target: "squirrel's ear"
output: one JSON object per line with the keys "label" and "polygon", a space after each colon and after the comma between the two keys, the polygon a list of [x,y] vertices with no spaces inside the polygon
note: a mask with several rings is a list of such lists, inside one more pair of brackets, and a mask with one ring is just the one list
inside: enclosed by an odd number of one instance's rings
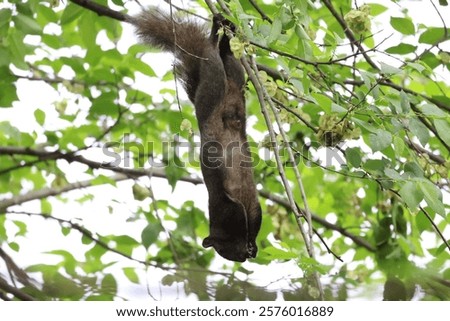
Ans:
{"label": "squirrel's ear", "polygon": [[208,248],[212,246],[213,246],[213,242],[211,238],[209,236],[207,237],[203,240],[202,245],[204,248]]}

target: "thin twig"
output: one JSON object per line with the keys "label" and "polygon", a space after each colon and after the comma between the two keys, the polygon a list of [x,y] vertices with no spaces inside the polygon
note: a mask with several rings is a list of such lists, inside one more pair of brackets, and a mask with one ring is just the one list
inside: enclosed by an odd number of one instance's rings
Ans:
{"label": "thin twig", "polygon": [[159,263],[149,262],[142,260],[134,258],[132,256],[122,252],[109,246],[105,241],[101,240],[102,237],[97,237],[90,231],[84,227],[76,223],[64,219],[58,218],[46,213],[35,213],[23,211],[8,211],[3,214],[12,215],[21,215],[34,216],[56,221],[63,226],[69,226],[73,229],[76,230],[86,237],[106,250],[110,251],[128,259],[147,266],[150,265],[159,269],[169,271],[180,271],[193,272],[206,273],[226,276],[230,276],[232,274],[230,273],[208,270],[206,269],[194,268],[185,268],[177,266],[166,266]]}
{"label": "thin twig", "polygon": [[412,149],[416,151],[417,153],[421,154],[425,154],[432,160],[438,164],[443,165],[441,164],[445,164],[446,160],[440,155],[435,154],[432,152],[424,148],[419,145],[414,143],[409,139],[404,139],[405,143]]}
{"label": "thin twig", "polygon": [[287,107],[280,101],[275,98],[272,97],[271,100],[275,102],[278,106],[282,108],[288,112],[292,114],[296,117],[302,122],[315,133],[319,132],[317,131],[319,130],[315,127],[309,122],[300,114],[295,110],[293,108],[289,108]]}
{"label": "thin twig", "polygon": [[[258,77],[258,70],[254,58],[250,57],[250,63],[244,58],[241,60],[256,90],[266,124],[269,130],[269,134],[272,142],[274,145],[274,153],[276,160],[277,168],[284,186],[290,203],[295,215],[298,226],[306,247],[309,256],[314,259],[315,258],[314,245],[312,239],[312,228],[310,212],[307,208],[307,204],[304,191],[301,192],[302,198],[305,204],[307,215],[306,214],[309,230],[308,234],[305,230],[301,221],[302,216],[296,208],[292,190],[289,184],[281,159],[279,152],[279,146],[268,110],[266,106],[266,100],[269,105],[280,129],[281,129],[279,118],[267,92]],[[318,273],[314,271],[312,275],[315,281],[319,294],[320,299],[323,300],[324,296],[323,289]],[[289,157],[291,162],[296,163],[292,153],[292,150],[288,149],[290,153]],[[300,185],[302,184],[301,179],[296,172],[296,177]],[[288,141],[285,134],[283,136],[285,141]],[[298,170],[295,166],[294,171]],[[302,186],[299,186],[301,190]]]}
{"label": "thin twig", "polygon": [[432,225],[435,230],[439,235],[448,249],[449,251],[450,249],[450,245],[449,243],[438,227],[434,222],[433,220],[426,210],[421,206],[419,206],[420,211],[424,214]]}
{"label": "thin twig", "polygon": [[328,253],[333,255],[335,258],[341,262],[344,262],[340,256],[339,256],[333,251],[331,249],[323,238],[318,231],[314,228],[313,229],[313,230],[315,234],[320,240],[327,250]]}
{"label": "thin twig", "polygon": [[445,21],[442,16],[440,12],[432,0],[429,0],[432,5],[437,13],[443,25],[444,33],[444,35],[429,47],[425,49],[422,53],[418,55],[413,59],[409,61],[405,61],[403,65],[401,66],[405,66],[406,64],[415,62],[419,60],[420,60],[434,48],[438,46],[441,43],[447,40],[448,40],[448,30]]}
{"label": "thin twig", "polygon": [[255,0],[249,0],[249,1],[251,4],[260,15],[264,21],[265,20],[268,21],[270,23],[272,23],[272,19],[267,16],[266,14],[260,7],[256,2]]}
{"label": "thin twig", "polygon": [[157,202],[152,185],[153,170],[154,168],[152,167],[149,172],[148,179],[149,177],[149,184],[147,187],[149,191],[154,213],[160,224],[166,236],[169,247],[173,255],[174,261],[178,266],[179,264],[179,260],[177,252],[176,253],[175,247],[172,241],[171,233],[166,229],[163,223],[163,219],[161,217],[159,213],[159,208]]}

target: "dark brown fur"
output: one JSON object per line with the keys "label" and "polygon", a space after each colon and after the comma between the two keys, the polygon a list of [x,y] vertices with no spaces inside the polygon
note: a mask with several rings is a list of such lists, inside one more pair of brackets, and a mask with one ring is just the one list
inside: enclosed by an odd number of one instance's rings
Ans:
{"label": "dark brown fur", "polygon": [[[261,209],[258,201],[246,135],[246,124],[245,103],[243,89],[245,80],[242,67],[230,50],[228,37],[224,35],[220,41],[217,32],[222,25],[232,26],[219,15],[214,18],[211,34],[207,34],[203,25],[187,20],[173,22],[169,15],[163,13],[157,9],[150,9],[133,18],[131,22],[136,26],[138,35],[149,44],[174,53],[177,60],[176,67],[190,100],[194,103],[201,136],[201,168],[209,196],[210,235],[202,241],[204,247],[214,247],[217,252],[226,259],[242,262],[256,256],[257,250],[255,240],[261,225]],[[174,29],[176,37],[175,43]]]}

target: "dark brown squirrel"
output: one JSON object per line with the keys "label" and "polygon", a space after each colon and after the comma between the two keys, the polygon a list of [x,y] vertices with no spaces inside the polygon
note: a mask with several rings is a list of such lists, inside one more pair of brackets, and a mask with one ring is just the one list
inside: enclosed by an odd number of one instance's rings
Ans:
{"label": "dark brown squirrel", "polygon": [[246,120],[244,90],[245,80],[243,68],[231,51],[228,37],[225,33],[221,39],[218,34],[219,29],[223,27],[233,30],[234,26],[220,15],[214,17],[211,31],[209,35],[204,25],[191,20],[174,20],[167,14],[153,7],[132,18],[130,22],[134,24],[141,39],[150,45],[173,53],[176,58],[176,70],[190,99],[194,104],[201,137],[201,168],[204,180],[209,196],[210,235],[204,239],[202,244],[205,248],[212,247],[223,257],[229,260],[243,262],[248,258],[256,258],[257,248],[255,240],[261,226],[261,210],[253,177],[252,164],[246,134]]}

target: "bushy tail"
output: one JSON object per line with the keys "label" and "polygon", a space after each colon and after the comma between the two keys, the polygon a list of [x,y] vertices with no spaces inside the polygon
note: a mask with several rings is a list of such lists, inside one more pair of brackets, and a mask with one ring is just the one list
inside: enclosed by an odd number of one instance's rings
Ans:
{"label": "bushy tail", "polygon": [[133,17],[130,22],[136,27],[137,33],[143,41],[154,47],[174,53],[178,59],[180,59],[182,64],[189,64],[189,59],[197,57],[202,57],[203,50],[208,44],[208,34],[203,25],[197,23],[191,20],[179,20],[175,16],[173,20],[169,13],[165,13],[156,8],[150,8]]}

